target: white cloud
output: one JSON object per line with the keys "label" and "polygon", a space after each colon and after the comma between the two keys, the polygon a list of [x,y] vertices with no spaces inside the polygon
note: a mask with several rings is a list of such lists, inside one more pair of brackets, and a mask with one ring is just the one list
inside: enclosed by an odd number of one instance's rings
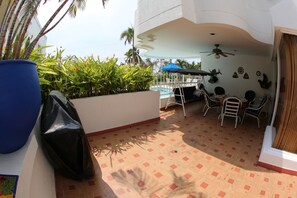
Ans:
{"label": "white cloud", "polygon": [[[115,55],[121,59],[124,57],[124,53],[128,50],[129,46],[125,46],[123,41],[120,40],[120,34],[129,27],[134,24],[134,15],[137,4],[137,0],[109,0],[106,4],[105,9],[104,9],[100,0],[88,0],[86,8],[84,11],[78,10],[76,18],[71,18],[70,16],[66,16],[57,27],[47,34],[47,44],[58,47],[62,46],[65,50],[65,55],[69,54],[79,56],[98,55],[101,57],[110,57]],[[38,17],[42,25],[46,21],[57,7],[57,1],[48,1],[44,6],[43,4],[38,12]],[[46,51],[50,52],[54,51],[55,47]]]}

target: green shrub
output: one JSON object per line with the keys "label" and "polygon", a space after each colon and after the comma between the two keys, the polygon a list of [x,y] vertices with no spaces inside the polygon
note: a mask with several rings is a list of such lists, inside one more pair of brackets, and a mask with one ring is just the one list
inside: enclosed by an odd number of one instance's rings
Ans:
{"label": "green shrub", "polygon": [[113,58],[106,59],[105,61],[101,61],[99,58],[95,58],[91,56],[84,58],[77,58],[69,57],[63,60],[61,57],[63,50],[57,51],[55,55],[49,54],[50,55],[39,54],[37,49],[31,55],[30,60],[36,62],[39,76],[42,93],[42,98],[45,99],[51,90],[58,90],[65,94],[68,97],[72,99],[76,98],[96,96],[114,94],[149,90],[150,85],[153,79],[152,73],[153,71],[151,67],[144,68],[137,65],[136,66],[126,65],[117,65],[117,59]]}

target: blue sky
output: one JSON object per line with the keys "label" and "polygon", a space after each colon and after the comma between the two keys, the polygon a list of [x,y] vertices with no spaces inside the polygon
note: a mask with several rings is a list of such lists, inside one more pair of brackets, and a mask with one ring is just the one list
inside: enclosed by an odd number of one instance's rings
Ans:
{"label": "blue sky", "polygon": [[[104,9],[100,0],[87,0],[86,9],[82,11],[80,9],[77,13],[77,17],[73,18],[66,16],[57,27],[47,34],[47,45],[51,45],[56,46],[46,50],[50,53],[58,47],[65,49],[64,55],[75,55],[81,57],[92,55],[96,56],[98,55],[104,59],[114,55],[119,58],[119,61],[124,62],[124,53],[129,50],[129,45],[125,46],[123,41],[120,40],[121,33],[129,27],[134,25],[134,16],[137,5],[137,0],[109,0],[106,4],[105,9]],[[53,11],[57,6],[57,1],[48,1],[46,4],[41,6],[38,12],[38,17],[41,24],[43,25],[53,12]]]}

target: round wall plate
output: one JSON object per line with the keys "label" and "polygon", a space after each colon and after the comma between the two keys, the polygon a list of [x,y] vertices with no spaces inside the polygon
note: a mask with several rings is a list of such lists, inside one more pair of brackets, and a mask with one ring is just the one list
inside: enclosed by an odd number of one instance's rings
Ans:
{"label": "round wall plate", "polygon": [[256,73],[257,76],[260,76],[261,74],[260,70],[259,72],[258,70]]}
{"label": "round wall plate", "polygon": [[243,74],[244,72],[244,68],[242,67],[238,67],[238,72],[239,74]]}

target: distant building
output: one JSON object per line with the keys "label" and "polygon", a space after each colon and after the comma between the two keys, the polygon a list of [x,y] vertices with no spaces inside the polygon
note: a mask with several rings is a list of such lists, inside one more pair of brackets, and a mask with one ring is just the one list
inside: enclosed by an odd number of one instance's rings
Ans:
{"label": "distant building", "polygon": [[[30,35],[32,35],[34,39],[38,34],[42,27],[37,17],[35,15],[32,20],[32,22],[29,27],[28,30],[28,35],[27,33],[28,37]],[[40,38],[36,46],[34,47],[37,47],[46,46],[47,42],[47,38],[48,37],[44,36]],[[42,53],[46,53],[46,49],[43,49],[39,52]]]}

